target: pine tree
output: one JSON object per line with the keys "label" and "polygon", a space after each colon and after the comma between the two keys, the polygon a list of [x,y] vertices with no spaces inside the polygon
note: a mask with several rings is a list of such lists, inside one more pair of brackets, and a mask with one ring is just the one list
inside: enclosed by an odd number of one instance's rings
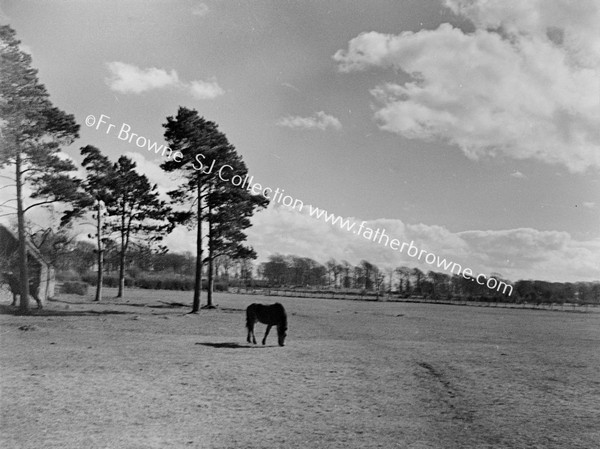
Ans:
{"label": "pine tree", "polygon": [[[215,123],[200,117],[196,111],[180,107],[176,117],[168,117],[165,125],[165,139],[172,151],[181,153],[182,157],[165,162],[160,166],[167,172],[177,171],[184,180],[177,189],[168,193],[174,202],[190,209],[173,214],[173,223],[196,227],[196,259],[195,282],[192,313],[197,313],[200,308],[200,295],[202,284],[202,269],[205,261],[209,264],[209,284],[212,284],[214,259],[220,255],[226,254],[235,257],[251,256],[255,254],[252,249],[243,245],[245,238],[243,230],[250,226],[249,218],[256,208],[268,204],[268,200],[250,194],[241,187],[236,188],[229,182],[223,181],[217,172],[226,165],[230,166],[236,174],[244,176],[247,172],[245,165],[233,147]],[[203,237],[203,223],[208,227],[209,248],[207,258],[204,258]],[[209,306],[212,306],[212,296],[209,296]]]}
{"label": "pine tree", "polygon": [[[16,188],[16,208],[18,227],[19,248],[18,252],[21,295],[20,310],[24,313],[29,312],[29,279],[25,238],[25,213],[33,207],[59,202],[70,202],[80,194],[80,181],[70,174],[76,168],[71,162],[60,155],[60,146],[72,143],[78,136],[79,125],[76,124],[74,117],[53,106],[44,85],[39,82],[36,70],[31,67],[31,57],[19,49],[20,41],[16,40],[15,31],[9,26],[0,26],[0,167],[9,166],[14,167],[14,184]],[[23,189],[26,183],[31,187],[33,203],[25,206]]]}
{"label": "pine tree", "polygon": [[83,201],[79,203],[79,208],[78,213],[92,208],[96,211],[94,213],[96,233],[94,237],[96,238],[97,274],[95,301],[100,301],[102,297],[104,264],[105,244],[104,232],[106,231],[106,226],[103,220],[106,210],[105,205],[113,201],[113,193],[111,187],[116,176],[113,165],[107,157],[101,153],[99,149],[90,145],[85,146],[80,149],[81,154],[84,158],[81,165],[86,169],[87,175],[84,184],[84,188],[89,196]]}
{"label": "pine tree", "polygon": [[206,259],[208,264],[207,307],[210,308],[214,307],[212,297],[214,289],[214,260],[221,256],[228,256],[233,259],[256,259],[256,253],[251,247],[243,245],[247,238],[243,230],[251,226],[250,218],[257,209],[266,207],[270,203],[268,199],[261,195],[254,195],[242,186],[236,186],[231,183],[229,176],[237,175],[244,179],[248,173],[247,167],[231,145],[218,156],[221,166],[227,165],[230,171],[225,178],[214,176],[206,198],[207,208],[208,234],[208,255]]}
{"label": "pine tree", "polygon": [[141,175],[135,170],[136,166],[135,162],[125,156],[121,156],[113,168],[115,175],[110,187],[112,198],[106,205],[108,216],[117,219],[108,223],[108,229],[119,234],[119,284],[117,297],[122,297],[125,285],[125,270],[127,253],[133,240],[143,240],[146,245],[150,245],[159,241],[172,230],[172,225],[166,221],[171,212],[171,208],[163,201],[159,199],[159,194],[156,184],[152,186],[145,175]]}

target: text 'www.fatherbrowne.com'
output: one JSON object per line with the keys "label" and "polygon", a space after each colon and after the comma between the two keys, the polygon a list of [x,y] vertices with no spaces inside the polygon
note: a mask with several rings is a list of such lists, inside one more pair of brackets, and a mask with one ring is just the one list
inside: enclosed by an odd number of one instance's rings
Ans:
{"label": "text 'www.fatherbrowne.com'", "polygon": [[407,243],[391,237],[386,233],[385,229],[378,228],[375,230],[369,227],[365,226],[366,221],[362,221],[357,228],[357,222],[348,218],[344,218],[331,214],[324,210],[309,205],[309,215],[332,225],[337,225],[341,229],[347,231],[371,241],[388,247],[401,253],[406,252],[411,257],[415,258],[419,261],[423,260],[426,263],[454,274],[461,275],[466,279],[476,282],[480,285],[486,285],[489,289],[498,291],[511,296],[513,289],[512,285],[506,283],[493,277],[487,277],[483,274],[474,275],[471,269],[467,267],[463,268],[460,264],[435,255],[435,254],[419,248],[414,245],[414,241]]}

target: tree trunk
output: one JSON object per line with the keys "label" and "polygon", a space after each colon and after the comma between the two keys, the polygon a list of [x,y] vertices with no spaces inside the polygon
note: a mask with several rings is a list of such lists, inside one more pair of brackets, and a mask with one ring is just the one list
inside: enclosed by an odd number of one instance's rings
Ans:
{"label": "tree trunk", "polygon": [[209,223],[209,231],[208,260],[208,272],[207,295],[207,303],[206,308],[214,308],[213,301],[214,274],[214,270],[213,249],[211,246],[212,233],[213,231],[211,217],[211,210],[210,207],[208,211]]}
{"label": "tree trunk", "polygon": [[119,257],[120,258],[119,263],[119,283],[117,297],[120,298],[123,296],[123,293],[125,285],[125,274],[124,270],[125,266],[125,253],[124,248],[121,248],[120,254]]}
{"label": "tree trunk", "polygon": [[[118,292],[116,297],[122,298],[125,285],[125,253],[127,249],[125,239],[125,230],[124,232],[125,224],[125,206],[123,205],[123,210],[121,218],[121,246],[119,256],[119,279]],[[125,205],[125,200],[123,200],[123,204]]]}
{"label": "tree trunk", "polygon": [[96,292],[95,301],[100,301],[102,297],[103,277],[103,257],[102,234],[101,236],[102,230],[101,205],[100,200],[98,200],[97,217],[97,237],[98,253],[98,257],[97,264],[98,262],[97,285]]}
{"label": "tree trunk", "polygon": [[211,256],[209,256],[208,265],[208,274],[207,297],[207,303],[206,308],[214,308],[213,302],[214,276],[214,271],[213,260]]}
{"label": "tree trunk", "polygon": [[198,196],[197,225],[197,246],[196,250],[197,254],[194,291],[192,313],[198,313],[200,309],[200,298],[202,283],[202,229],[202,212],[201,189],[200,181],[198,183]]}
{"label": "tree trunk", "polygon": [[16,156],[16,174],[17,206],[18,228],[18,251],[20,287],[20,311],[27,314],[30,310],[29,303],[29,285],[27,259],[27,253],[25,235],[25,220],[23,208],[22,189],[21,166],[22,164],[20,151],[17,149]]}

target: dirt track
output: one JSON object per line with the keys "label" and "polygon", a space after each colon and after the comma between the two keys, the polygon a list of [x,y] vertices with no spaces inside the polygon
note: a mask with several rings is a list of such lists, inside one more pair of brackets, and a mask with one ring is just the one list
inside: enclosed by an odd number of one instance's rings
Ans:
{"label": "dirt track", "polygon": [[[435,305],[279,298],[289,312],[290,328],[287,346],[279,348],[274,330],[265,346],[251,347],[245,343],[244,308],[252,302],[274,302],[275,298],[218,294],[219,309],[190,316],[175,303],[189,303],[190,293],[132,290],[124,300],[108,299],[100,305],[72,295],[50,303],[41,316],[0,315],[0,386],[1,424],[0,447],[13,448],[422,448],[600,448],[600,314],[482,308]],[[264,326],[257,326],[257,337],[263,338]]]}

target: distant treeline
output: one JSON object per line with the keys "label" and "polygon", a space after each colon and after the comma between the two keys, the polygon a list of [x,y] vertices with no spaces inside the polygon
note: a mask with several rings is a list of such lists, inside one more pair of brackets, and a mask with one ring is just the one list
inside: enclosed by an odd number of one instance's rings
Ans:
{"label": "distant treeline", "polygon": [[[356,265],[332,259],[322,264],[310,258],[276,254],[257,266],[250,260],[232,260],[226,257],[217,258],[215,262],[215,291],[224,291],[231,287],[247,287],[281,289],[306,289],[325,292],[342,291],[362,293],[368,296],[390,295],[402,298],[416,297],[440,300],[466,300],[541,304],[546,303],[558,303],[600,304],[600,282],[585,282],[567,283],[532,280],[522,280],[512,283],[496,274],[491,276],[510,284],[514,287],[511,295],[489,289],[461,276],[431,271],[427,272],[404,266],[391,270],[384,270],[365,260]],[[153,251],[147,248],[137,247],[129,252],[125,281],[127,286],[148,289],[193,290],[196,257],[190,253],[185,254]],[[77,242],[71,250],[58,257],[55,263],[62,281],[82,281],[95,286],[95,262],[94,245],[86,242]],[[118,286],[118,252],[106,252],[104,285],[110,287]],[[205,280],[202,288],[206,288]]]}
{"label": "distant treeline", "polygon": [[321,264],[309,258],[304,258],[291,255],[274,255],[258,267],[258,277],[265,281],[266,285],[273,288],[306,288],[336,290],[342,289],[393,295],[404,298],[417,297],[441,300],[467,300],[526,303],[559,303],[600,304],[600,282],[585,282],[567,283],[532,280],[520,280],[514,283],[502,278],[501,275],[492,273],[487,279],[493,278],[513,286],[511,295],[488,288],[462,276],[430,271],[426,273],[417,268],[411,268],[404,266],[393,269],[383,270],[364,259],[357,266],[344,261],[339,262],[333,259]]}

